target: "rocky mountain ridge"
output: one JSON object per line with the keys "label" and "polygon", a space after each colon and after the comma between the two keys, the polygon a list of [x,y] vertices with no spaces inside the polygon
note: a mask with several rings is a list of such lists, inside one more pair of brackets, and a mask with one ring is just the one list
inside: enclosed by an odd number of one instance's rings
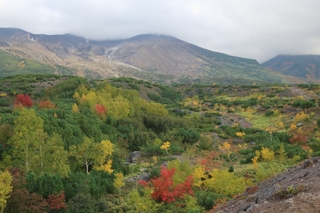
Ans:
{"label": "rocky mountain ridge", "polygon": [[131,77],[151,81],[156,81],[164,83],[185,83],[196,82],[209,83],[223,79],[231,79],[235,81],[240,81],[245,80],[251,83],[255,81],[280,82],[290,82],[285,76],[269,71],[263,67],[255,60],[232,56],[208,50],[170,36],[149,34],[139,35],[128,39],[120,40],[109,40],[99,41],[89,40],[82,37],[68,34],[62,35],[53,35],[33,34],[20,29],[4,28],[0,28],[0,43],[1,49],[8,53],[54,67],[56,74],[63,74],[76,75],[94,78],[106,78],[122,76]]}

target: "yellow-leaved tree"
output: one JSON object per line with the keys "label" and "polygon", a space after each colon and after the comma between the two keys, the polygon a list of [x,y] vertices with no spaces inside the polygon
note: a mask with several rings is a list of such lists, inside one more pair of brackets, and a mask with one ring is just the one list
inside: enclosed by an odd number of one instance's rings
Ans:
{"label": "yellow-leaved tree", "polygon": [[110,158],[114,151],[113,146],[113,144],[108,140],[104,140],[100,142],[97,147],[98,151],[97,160],[95,161],[99,164],[95,167],[97,170],[102,170],[109,173],[110,175],[113,171],[112,166],[112,161]]}
{"label": "yellow-leaved tree", "polygon": [[9,197],[10,192],[12,191],[12,187],[11,184],[12,178],[11,174],[7,171],[2,171],[4,172],[0,172],[0,213],[3,213],[6,206],[7,200]]}
{"label": "yellow-leaved tree", "polygon": [[112,167],[112,160],[108,159],[112,154],[113,152],[113,144],[108,140],[101,141],[100,143],[95,143],[92,138],[85,137],[83,142],[77,146],[74,145],[69,148],[69,155],[74,157],[83,164],[84,164],[86,168],[86,172],[89,173],[89,165],[94,166],[95,169],[100,170],[107,171],[105,172],[111,173],[113,172]]}
{"label": "yellow-leaved tree", "polygon": [[125,187],[125,184],[123,178],[123,174],[121,173],[116,173],[115,176],[115,178],[113,182],[114,187],[119,191],[119,203],[121,203],[121,189],[124,185]]}
{"label": "yellow-leaved tree", "polygon": [[165,107],[165,105],[158,103],[152,102],[148,102],[144,107],[144,109],[148,112],[153,113],[151,114],[162,115],[168,115],[168,111]]}
{"label": "yellow-leaved tree", "polygon": [[164,142],[163,145],[160,146],[160,150],[161,149],[165,150],[168,155],[169,155],[168,151],[170,147],[170,142],[166,141],[168,142]]}

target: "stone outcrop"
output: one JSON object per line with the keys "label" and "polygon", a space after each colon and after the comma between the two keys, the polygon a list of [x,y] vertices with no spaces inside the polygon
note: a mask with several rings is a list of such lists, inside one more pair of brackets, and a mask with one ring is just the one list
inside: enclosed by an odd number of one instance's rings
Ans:
{"label": "stone outcrop", "polygon": [[255,186],[248,188],[245,193],[241,194],[218,209],[209,211],[209,212],[222,213],[274,213],[278,212],[287,213],[320,213],[320,157],[315,157],[306,160],[295,168],[286,171]]}

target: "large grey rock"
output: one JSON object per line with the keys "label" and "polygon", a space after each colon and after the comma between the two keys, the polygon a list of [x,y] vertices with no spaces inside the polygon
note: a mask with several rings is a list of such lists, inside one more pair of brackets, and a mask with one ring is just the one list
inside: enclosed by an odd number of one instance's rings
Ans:
{"label": "large grey rock", "polygon": [[141,180],[149,181],[151,177],[150,178],[150,173],[146,172],[142,172],[142,173],[137,175],[137,176],[132,177],[126,180],[126,182],[136,183]]}
{"label": "large grey rock", "polygon": [[136,163],[141,157],[141,152],[139,151],[134,151],[130,153],[126,161],[129,163]]}

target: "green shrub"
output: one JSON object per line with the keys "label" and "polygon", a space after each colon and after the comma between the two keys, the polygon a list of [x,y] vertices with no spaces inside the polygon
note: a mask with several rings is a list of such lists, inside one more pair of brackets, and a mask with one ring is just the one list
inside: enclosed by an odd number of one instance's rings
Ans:
{"label": "green shrub", "polygon": [[216,204],[216,201],[219,199],[223,198],[223,195],[219,194],[215,192],[209,191],[197,191],[195,194],[195,196],[199,205],[205,208],[205,210],[209,210],[213,208]]}
{"label": "green shrub", "polygon": [[310,108],[315,106],[315,103],[313,101],[305,100],[296,100],[293,104],[292,102],[292,106],[297,107],[301,107],[299,108],[305,109]]}
{"label": "green shrub", "polygon": [[266,111],[265,116],[272,116],[274,113],[275,112],[271,110],[267,110],[267,113]]}
{"label": "green shrub", "polygon": [[181,128],[176,132],[175,136],[177,137],[181,137],[182,138],[182,142],[185,143],[193,144],[197,142],[200,138],[200,134],[197,130],[193,129],[187,129]]}

